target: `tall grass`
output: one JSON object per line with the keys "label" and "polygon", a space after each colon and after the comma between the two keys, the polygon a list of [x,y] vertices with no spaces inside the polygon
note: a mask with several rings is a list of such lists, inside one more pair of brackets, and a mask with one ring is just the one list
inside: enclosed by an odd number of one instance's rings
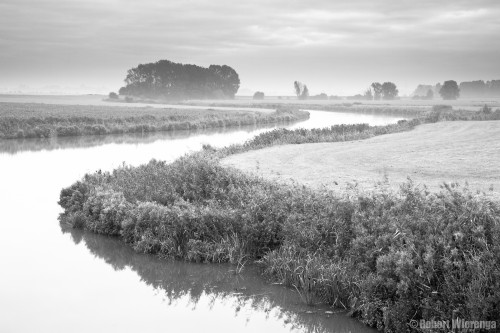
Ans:
{"label": "tall grass", "polygon": [[85,176],[83,180],[62,191],[59,204],[66,210],[61,219],[74,227],[120,238],[139,252],[200,262],[242,262],[243,258],[261,261],[270,277],[297,289],[308,303],[322,302],[345,308],[368,325],[389,331],[406,331],[410,319],[459,317],[474,320],[496,320],[500,311],[500,204],[451,184],[436,195],[407,183],[399,192],[350,193],[350,196],[340,198],[329,192],[317,192],[304,187],[279,185],[220,166],[213,154],[199,153],[184,157],[171,164],[155,161],[139,167],[122,167],[110,173],[97,173]]}
{"label": "tall grass", "polygon": [[308,113],[291,107],[280,108],[275,112],[266,113],[262,112],[213,110],[167,109],[89,106],[10,103],[0,103],[0,139],[25,138],[41,138],[92,135],[134,133],[147,133],[163,131],[186,130],[199,130],[213,128],[281,123],[286,123],[305,119],[309,117]]}

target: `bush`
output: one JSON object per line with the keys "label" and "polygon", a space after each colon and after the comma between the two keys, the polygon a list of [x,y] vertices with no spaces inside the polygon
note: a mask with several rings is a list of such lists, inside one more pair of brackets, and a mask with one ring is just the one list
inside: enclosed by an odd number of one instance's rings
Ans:
{"label": "bush", "polygon": [[119,99],[119,95],[118,94],[114,92],[110,92],[108,96],[110,100],[111,99]]}
{"label": "bush", "polygon": [[255,100],[263,100],[265,97],[264,93],[259,91],[258,91],[254,93],[253,98]]}

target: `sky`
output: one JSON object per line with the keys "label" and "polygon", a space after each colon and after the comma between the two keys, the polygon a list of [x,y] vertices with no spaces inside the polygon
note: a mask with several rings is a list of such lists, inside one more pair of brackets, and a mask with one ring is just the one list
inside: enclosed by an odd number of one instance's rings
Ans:
{"label": "sky", "polygon": [[258,90],[270,95],[293,95],[293,81],[298,80],[307,84],[312,94],[347,95],[361,93],[373,82],[395,81],[402,95],[411,93],[418,84],[432,84],[452,79],[458,81],[500,79],[500,1],[496,0],[376,0],[312,0],[259,0],[245,1],[223,0],[98,0],[0,0],[0,91],[90,93],[116,91],[122,86],[127,70],[138,65],[163,59],[206,66],[213,64],[228,64],[239,73],[241,82],[240,95],[249,95]]}

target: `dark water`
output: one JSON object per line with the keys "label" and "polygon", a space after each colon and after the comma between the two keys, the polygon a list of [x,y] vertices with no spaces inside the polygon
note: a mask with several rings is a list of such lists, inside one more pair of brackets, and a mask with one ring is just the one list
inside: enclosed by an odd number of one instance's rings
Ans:
{"label": "dark water", "polygon": [[[187,152],[201,149],[202,144],[221,146],[244,141],[270,128],[246,128],[189,133],[165,133],[148,136],[119,136],[71,138],[51,140],[0,141],[0,264],[0,332],[192,332],[205,331],[230,332],[369,332],[364,326],[340,313],[334,315],[334,309],[305,306],[295,292],[282,286],[269,284],[260,276],[259,267],[247,267],[239,276],[232,273],[233,267],[225,265],[208,265],[163,261],[150,256],[136,254],[118,240],[61,228],[57,219],[61,210],[57,203],[60,190],[80,178],[87,172],[98,170],[111,170],[124,162],[131,165],[146,163],[153,158],[171,161]],[[342,122],[367,122],[363,115],[355,114],[348,116],[325,112],[313,112],[309,121],[288,126],[294,127],[327,126]],[[395,122],[400,118],[382,116],[373,120],[376,124]]]}

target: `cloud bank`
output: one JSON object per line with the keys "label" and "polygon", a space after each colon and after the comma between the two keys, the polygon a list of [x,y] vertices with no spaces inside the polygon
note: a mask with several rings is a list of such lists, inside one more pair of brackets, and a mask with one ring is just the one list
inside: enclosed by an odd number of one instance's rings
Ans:
{"label": "cloud bank", "polygon": [[416,1],[400,0],[301,1],[289,0],[240,2],[225,0],[143,1],[121,0],[3,0],[0,4],[0,86],[23,84],[108,85],[114,89],[119,87],[127,69],[141,63],[165,59],[202,65],[229,64],[241,74],[242,86],[277,93],[291,93],[293,79],[307,82],[313,93],[347,94],[360,92],[373,81],[393,80],[404,91],[411,91],[417,83],[434,83],[448,79],[464,80],[500,78],[500,19],[500,2],[496,0],[445,0],[438,2],[427,0]]}

